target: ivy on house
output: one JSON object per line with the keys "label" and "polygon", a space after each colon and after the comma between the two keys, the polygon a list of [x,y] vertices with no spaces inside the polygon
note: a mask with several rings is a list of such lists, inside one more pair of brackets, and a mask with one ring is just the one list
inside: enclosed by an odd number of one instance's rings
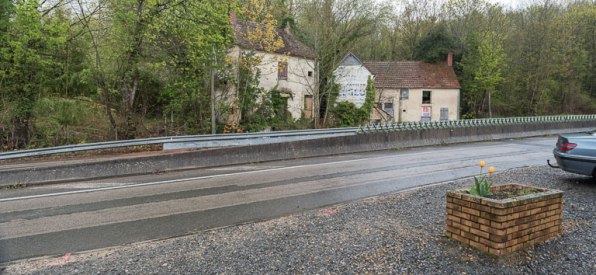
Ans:
{"label": "ivy on house", "polygon": [[270,127],[274,128],[278,124],[284,124],[292,120],[287,108],[288,98],[292,97],[291,94],[287,98],[283,96],[276,86],[267,91],[259,85],[259,81],[261,74],[261,69],[257,66],[261,62],[260,57],[253,52],[243,53],[242,60],[242,66],[240,66],[238,97],[237,105],[241,113],[241,118],[239,122],[242,131],[249,132],[258,132]]}

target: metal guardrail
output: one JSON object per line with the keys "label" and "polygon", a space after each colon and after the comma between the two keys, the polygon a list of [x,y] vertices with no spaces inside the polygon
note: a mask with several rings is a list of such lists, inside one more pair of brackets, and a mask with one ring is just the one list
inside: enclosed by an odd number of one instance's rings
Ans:
{"label": "metal guardrail", "polygon": [[544,123],[575,121],[583,121],[596,120],[596,114],[590,115],[579,115],[557,116],[518,117],[508,118],[475,119],[447,121],[416,122],[373,124],[359,127],[356,133],[370,133],[396,131],[408,130],[431,129],[451,128],[474,127],[508,125],[521,124]]}
{"label": "metal guardrail", "polygon": [[311,136],[335,134],[355,134],[359,127],[351,127],[349,128],[319,129],[307,130],[282,131],[254,133],[225,134],[180,136],[163,137],[149,138],[130,140],[113,141],[94,143],[70,145],[44,148],[4,152],[0,153],[0,160],[62,153],[68,153],[80,151],[94,150],[146,145],[157,144],[176,143],[210,141],[230,141],[252,139],[285,138],[283,137]]}
{"label": "metal guardrail", "polygon": [[402,123],[382,124],[345,128],[320,129],[308,130],[284,131],[257,133],[223,134],[162,137],[83,144],[4,152],[0,153],[0,160],[7,159],[63,153],[70,153],[82,151],[157,144],[179,143],[192,142],[210,142],[216,146],[220,146],[227,141],[232,146],[236,140],[255,140],[254,144],[259,143],[257,139],[276,139],[276,142],[311,138],[314,136],[348,135],[407,130],[473,127],[535,123],[596,120],[596,115],[572,115],[570,116],[517,117],[512,118],[475,119],[451,121],[411,122]]}

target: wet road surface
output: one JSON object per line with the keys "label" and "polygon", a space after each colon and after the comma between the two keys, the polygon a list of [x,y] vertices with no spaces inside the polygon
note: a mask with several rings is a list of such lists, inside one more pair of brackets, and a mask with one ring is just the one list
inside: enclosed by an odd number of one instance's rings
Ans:
{"label": "wet road surface", "polygon": [[203,230],[281,216],[296,212],[392,192],[469,177],[479,173],[478,162],[483,159],[489,166],[494,166],[497,172],[520,167],[545,165],[547,159],[553,160],[552,151],[557,137],[533,138],[430,147],[272,162],[129,177],[31,187],[12,190],[0,190],[0,263],[28,258],[90,250],[189,234]]}

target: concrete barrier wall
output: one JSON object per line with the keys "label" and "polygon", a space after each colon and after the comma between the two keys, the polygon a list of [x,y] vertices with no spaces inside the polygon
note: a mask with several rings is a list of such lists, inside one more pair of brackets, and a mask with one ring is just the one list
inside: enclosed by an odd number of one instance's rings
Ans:
{"label": "concrete barrier wall", "polygon": [[94,161],[72,164],[59,164],[26,169],[17,169],[0,171],[0,187],[16,184],[35,184],[93,179],[129,175],[144,174],[168,171],[212,167],[270,161],[384,150],[390,149],[445,144],[537,136],[549,134],[558,134],[570,132],[578,132],[596,129],[596,121],[580,121],[576,122],[529,124],[459,128],[447,129],[430,129],[354,135],[278,143],[210,149],[187,152]]}

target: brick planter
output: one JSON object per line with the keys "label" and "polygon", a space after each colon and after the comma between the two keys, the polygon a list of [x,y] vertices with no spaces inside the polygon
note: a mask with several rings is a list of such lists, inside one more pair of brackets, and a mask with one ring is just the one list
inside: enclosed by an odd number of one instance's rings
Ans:
{"label": "brick planter", "polygon": [[[471,195],[464,189],[447,192],[447,201],[446,236],[476,248],[491,255],[500,256],[508,254],[558,236],[562,233],[562,211],[563,191],[546,189],[532,187],[537,190],[544,191],[539,193],[500,200],[492,199]],[[490,191],[500,190],[512,187],[519,189],[525,189],[530,187],[516,184],[493,186]]]}

